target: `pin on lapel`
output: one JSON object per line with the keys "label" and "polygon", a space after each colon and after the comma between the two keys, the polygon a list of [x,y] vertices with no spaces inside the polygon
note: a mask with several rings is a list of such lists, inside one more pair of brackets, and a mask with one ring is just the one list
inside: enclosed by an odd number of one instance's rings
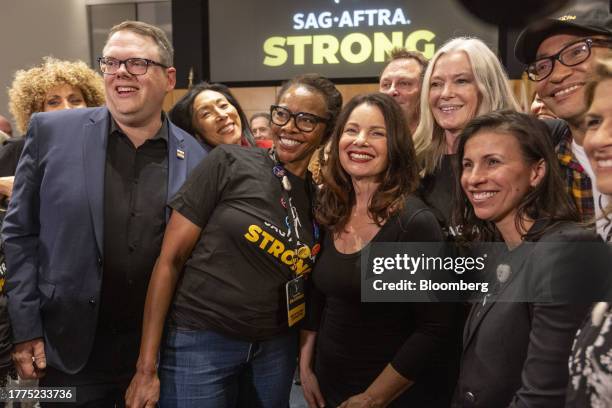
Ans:
{"label": "pin on lapel", "polygon": [[498,282],[503,284],[503,283],[507,282],[510,277],[512,273],[511,266],[507,264],[500,264],[497,266],[496,273]]}
{"label": "pin on lapel", "polygon": [[178,148],[177,147],[176,155],[178,159],[184,160],[185,158],[185,153],[182,149]]}

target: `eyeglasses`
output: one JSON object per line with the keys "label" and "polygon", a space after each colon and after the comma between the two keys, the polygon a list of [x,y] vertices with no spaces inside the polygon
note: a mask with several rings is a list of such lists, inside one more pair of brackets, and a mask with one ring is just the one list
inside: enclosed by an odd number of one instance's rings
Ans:
{"label": "eyeglasses", "polygon": [[278,126],[285,126],[293,117],[296,128],[303,132],[310,132],[314,130],[318,123],[326,123],[330,120],[310,113],[302,112],[293,113],[289,109],[276,105],[272,105],[270,110],[272,123]]}
{"label": "eyeglasses", "polygon": [[127,72],[133,75],[142,75],[146,74],[149,65],[156,65],[165,68],[169,67],[165,65],[145,58],[130,58],[123,60],[116,59],[111,57],[99,57],[98,60],[101,72],[108,75],[112,75],[117,72],[122,64],[124,64]]}
{"label": "eyeglasses", "polygon": [[575,66],[587,60],[591,56],[591,47],[605,47],[612,48],[612,41],[601,39],[594,39],[586,38],[569,44],[559,51],[557,54],[539,59],[527,66],[526,71],[530,80],[535,81],[540,81],[548,77],[553,71],[555,62],[558,61],[565,66],[570,67]]}

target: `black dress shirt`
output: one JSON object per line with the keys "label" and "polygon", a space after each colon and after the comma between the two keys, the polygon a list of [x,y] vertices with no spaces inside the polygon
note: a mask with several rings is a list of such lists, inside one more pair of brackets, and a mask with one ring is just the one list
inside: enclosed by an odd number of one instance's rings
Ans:
{"label": "black dress shirt", "polygon": [[168,126],[167,119],[163,118],[161,127],[155,136],[136,148],[113,120],[110,127],[106,157],[104,191],[104,239],[103,256],[104,260],[100,312],[98,324],[100,331],[114,333],[119,332],[140,331],[147,287],[154,264],[160,252],[166,222],[165,217],[167,197],[168,163]]}

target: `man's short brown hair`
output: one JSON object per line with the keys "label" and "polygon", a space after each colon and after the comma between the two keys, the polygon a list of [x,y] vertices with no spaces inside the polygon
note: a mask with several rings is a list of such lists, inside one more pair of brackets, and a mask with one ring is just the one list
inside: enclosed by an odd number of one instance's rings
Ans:
{"label": "man's short brown hair", "polygon": [[173,56],[174,52],[173,47],[163,30],[153,25],[138,21],[131,21],[124,21],[112,27],[109,32],[107,39],[107,42],[114,33],[121,31],[129,31],[136,34],[152,38],[158,47],[159,53],[160,63],[168,67],[173,66]]}
{"label": "man's short brown hair", "polygon": [[405,48],[401,47],[395,47],[387,54],[388,56],[387,62],[383,69],[381,73],[387,68],[390,63],[396,60],[403,59],[412,59],[416,61],[420,65],[421,69],[421,77],[423,76],[428,65],[428,61],[420,52],[416,51],[410,51]]}

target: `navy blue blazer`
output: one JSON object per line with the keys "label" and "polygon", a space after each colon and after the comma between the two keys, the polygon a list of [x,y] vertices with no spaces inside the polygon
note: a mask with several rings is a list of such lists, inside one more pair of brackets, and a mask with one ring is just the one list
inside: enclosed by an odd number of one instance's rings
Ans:
{"label": "navy blue blazer", "polygon": [[[9,311],[15,343],[44,336],[47,364],[67,373],[76,373],[85,365],[91,350],[96,330],[102,277],[104,185],[104,175],[110,115],[106,107],[36,114],[32,116],[23,153],[16,172],[13,194],[2,230],[5,246],[7,273],[6,285],[9,302]],[[206,153],[194,138],[170,123],[168,142],[168,202],[183,184],[191,170],[202,160]]]}

